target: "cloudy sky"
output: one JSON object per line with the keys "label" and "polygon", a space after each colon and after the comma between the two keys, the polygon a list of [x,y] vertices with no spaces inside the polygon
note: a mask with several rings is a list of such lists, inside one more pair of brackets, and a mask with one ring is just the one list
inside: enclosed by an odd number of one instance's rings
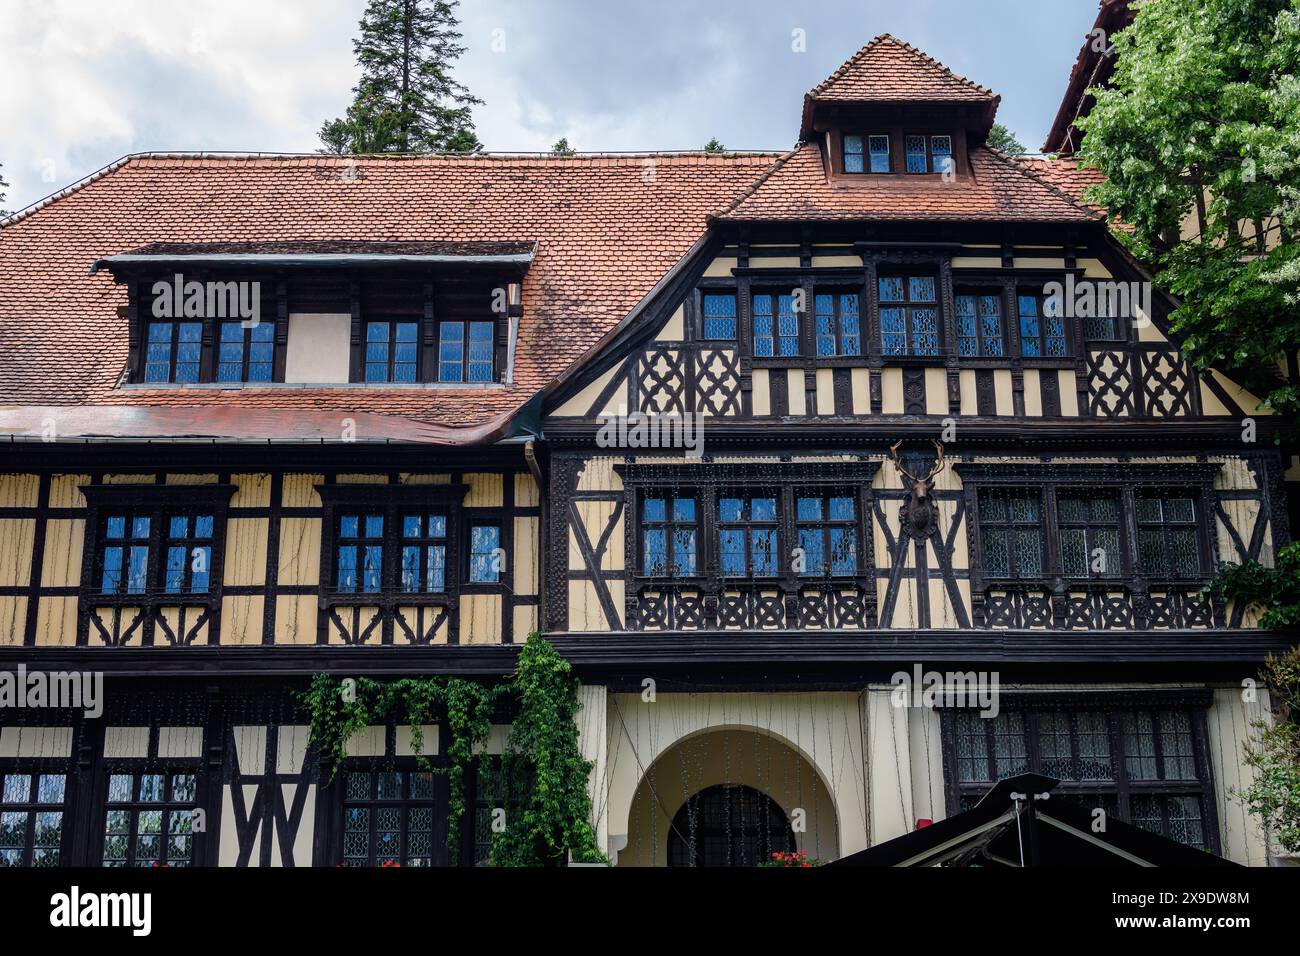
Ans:
{"label": "cloudy sky", "polygon": [[[797,136],[802,95],[875,34],[891,32],[1003,95],[999,116],[1030,149],[1041,145],[1079,48],[1096,15],[1096,0],[608,0],[465,0],[459,7],[466,50],[455,75],[486,103],[474,112],[479,136],[490,150],[543,151],[563,135],[580,151],[697,149],[714,135],[732,149],[786,149]],[[365,0],[0,0],[0,174],[11,183],[5,207],[16,211],[130,152],[152,150],[314,151],[321,122],[343,113],[357,77],[350,46]],[[803,53],[792,49],[796,29],[807,39]]]}

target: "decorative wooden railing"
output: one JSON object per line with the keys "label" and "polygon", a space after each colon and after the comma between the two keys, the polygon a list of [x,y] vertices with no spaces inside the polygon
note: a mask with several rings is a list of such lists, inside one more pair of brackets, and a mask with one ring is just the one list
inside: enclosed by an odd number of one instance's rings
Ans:
{"label": "decorative wooden railing", "polygon": [[990,583],[984,591],[973,596],[974,620],[977,627],[1020,629],[1040,628],[1105,630],[1110,629],[1176,629],[1224,627],[1223,609],[1193,584],[1135,586],[1122,582],[1103,582],[1084,585],[1063,585],[1056,590],[1037,584],[1000,586]]}

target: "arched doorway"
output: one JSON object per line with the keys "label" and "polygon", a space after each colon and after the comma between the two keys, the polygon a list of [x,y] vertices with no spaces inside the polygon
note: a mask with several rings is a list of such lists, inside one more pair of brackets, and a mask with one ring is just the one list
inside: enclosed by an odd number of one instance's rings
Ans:
{"label": "arched doorway", "polygon": [[706,788],[689,799],[676,814],[668,840],[668,866],[754,866],[772,859],[773,853],[794,851],[796,847],[794,833],[786,814],[775,800],[755,788],[741,784],[722,784]]}
{"label": "arched doorway", "polygon": [[[817,768],[788,742],[756,729],[730,726],[684,735],[662,749],[642,772],[627,814],[627,841],[618,854],[618,866],[728,865],[725,847],[731,839],[730,865],[753,865],[769,858],[772,851],[747,848],[771,843],[774,851],[792,849],[787,841],[793,830],[794,848],[806,851],[810,857],[829,861],[839,856],[839,836],[836,807],[830,792]],[[738,832],[744,833],[748,842],[736,846]],[[692,818],[696,836],[692,847]],[[708,856],[693,865],[692,859]]]}

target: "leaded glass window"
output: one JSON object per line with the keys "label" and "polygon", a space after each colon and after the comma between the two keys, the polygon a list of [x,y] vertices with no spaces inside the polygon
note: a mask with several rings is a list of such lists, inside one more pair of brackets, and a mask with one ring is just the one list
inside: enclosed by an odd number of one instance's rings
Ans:
{"label": "leaded glass window", "polygon": [[1118,491],[1060,491],[1057,496],[1057,511],[1062,567],[1065,576],[1078,579],[1116,577],[1123,574],[1123,554],[1121,546],[1121,506]]}
{"label": "leaded glass window", "polygon": [[779,566],[777,498],[775,494],[735,494],[723,492],[718,502],[719,542],[719,561],[721,573],[724,577],[743,578],[776,576]]}
{"label": "leaded glass window", "polygon": [[945,135],[930,136],[930,143],[933,166],[933,171],[941,174],[955,172],[955,167],[952,155],[952,141],[951,136]]}
{"label": "leaded glass window", "polygon": [[384,519],[382,514],[349,513],[340,515],[337,520],[336,555],[336,573],[335,590],[341,593],[379,593],[382,586]]}
{"label": "leaded glass window", "polygon": [[795,308],[795,295],[761,293],[753,295],[754,355],[760,357],[779,357],[797,356],[799,352],[799,318]]}
{"label": "leaded glass window", "polygon": [[[797,540],[796,571],[804,577],[849,576],[856,574],[858,565],[858,535],[856,501],[850,494],[833,493],[812,495],[797,493],[795,499],[796,512],[795,519]],[[797,565],[801,559],[802,571]]]}
{"label": "leaded glass window", "polygon": [[1202,570],[1195,501],[1192,493],[1166,493],[1150,490],[1138,493],[1134,500],[1137,527],[1139,567],[1148,578],[1164,579],[1196,579],[1202,577]]}
{"label": "leaded glass window", "polygon": [[886,355],[936,356],[940,354],[939,314],[935,276],[881,276],[878,280],[882,351]]}
{"label": "leaded glass window", "polygon": [[697,501],[694,495],[647,492],[642,499],[640,519],[641,553],[641,573],[650,576],[675,577],[689,577],[698,574],[698,558],[697,543],[699,522]]}
{"label": "leaded glass window", "polygon": [[843,164],[845,173],[864,173],[864,137],[860,135],[844,135],[843,140]]}
{"label": "leaded glass window", "polygon": [[922,135],[906,135],[905,140],[906,168],[907,173],[929,173],[929,168],[926,143],[926,137]]}
{"label": "leaded glass window", "polygon": [[470,528],[469,569],[469,582],[474,583],[499,583],[502,574],[501,529],[500,524],[484,524],[474,523]]}
{"label": "leaded glass window", "polygon": [[185,384],[198,382],[200,369],[202,344],[202,322],[148,322],[146,329],[146,348],[144,381],[148,383],[176,383]]}
{"label": "leaded glass window", "polygon": [[[1059,309],[1045,310],[1042,293],[1022,291],[1017,295],[1021,348],[1022,355],[1028,357],[1063,357],[1067,354],[1064,319]],[[1057,314],[1047,315],[1048,310]]]}
{"label": "leaded glass window", "polygon": [[439,323],[438,380],[444,382],[486,383],[493,381],[495,323],[491,321],[444,321]]}
{"label": "leaded glass window", "polygon": [[867,172],[874,173],[890,173],[889,138],[888,134],[878,134],[866,136],[858,134],[845,134],[842,139],[843,167],[845,173],[856,174]]}
{"label": "leaded glass window", "polygon": [[217,382],[271,382],[273,377],[275,324],[271,322],[259,322],[247,328],[239,321],[226,321],[219,324]]}
{"label": "leaded glass window", "polygon": [[54,867],[60,864],[63,838],[64,810],[67,778],[65,773],[27,770],[12,770],[0,773],[0,867]]}
{"label": "leaded glass window", "polygon": [[819,293],[814,296],[816,327],[816,352],[818,356],[857,356],[861,354],[861,340],[859,316],[859,296],[855,293]]}
{"label": "leaded glass window", "polygon": [[958,355],[972,357],[1001,357],[1005,355],[1001,316],[1001,297],[996,293],[961,293],[956,295],[954,303],[958,340]]}
{"label": "leaded glass window", "polygon": [[1042,575],[1043,566],[1042,507],[1038,492],[1015,489],[989,488],[978,491],[978,512],[980,536],[980,553],[984,575],[989,578],[1036,578]]}
{"label": "leaded glass window", "polygon": [[440,800],[434,773],[426,770],[392,770],[346,772],[344,780],[342,847],[342,864],[354,867],[388,866],[427,867],[445,859],[446,799]]}
{"label": "leaded glass window", "polygon": [[448,522],[446,515],[417,513],[402,515],[402,549],[400,590],[405,593],[440,593],[446,591],[446,555]]}
{"label": "leaded glass window", "polygon": [[366,322],[366,332],[364,374],[366,382],[412,383],[417,381],[419,344],[418,339],[418,322],[379,320]]}
{"label": "leaded glass window", "polygon": [[736,298],[734,294],[706,293],[701,296],[703,316],[703,335],[706,340],[734,341],[737,337]]}
{"label": "leaded glass window", "polygon": [[196,807],[198,775],[192,771],[145,770],[137,772],[114,772],[109,775],[104,817],[104,838],[102,862],[105,867],[189,867],[193,859],[192,812]]}
{"label": "leaded glass window", "polygon": [[1071,707],[1053,703],[1005,705],[996,716],[985,718],[977,710],[958,710],[945,718],[945,735],[949,735],[952,759],[947,778],[961,808],[968,809],[998,780],[1027,770],[1062,780],[1052,797],[1072,801],[1193,846],[1212,849],[1217,843],[1204,818],[1209,785],[1208,767],[1197,753],[1200,715],[1183,707],[1147,708],[1121,707],[1108,711],[1095,706]]}

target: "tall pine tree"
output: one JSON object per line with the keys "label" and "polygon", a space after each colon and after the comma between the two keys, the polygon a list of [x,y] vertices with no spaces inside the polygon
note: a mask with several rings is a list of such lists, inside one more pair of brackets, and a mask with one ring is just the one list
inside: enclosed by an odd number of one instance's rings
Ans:
{"label": "tall pine tree", "polygon": [[451,76],[451,65],[464,50],[455,13],[456,0],[369,0],[353,49],[363,77],[354,90],[355,97],[345,116],[323,124],[319,135],[328,153],[418,152],[423,151],[471,153],[482,149],[473,126],[470,107],[482,102]]}
{"label": "tall pine tree", "polygon": [[[0,217],[5,217],[7,213],[3,206],[5,199],[5,193],[0,191]],[[0,176],[0,189],[3,189],[9,185],[1,173]]]}

